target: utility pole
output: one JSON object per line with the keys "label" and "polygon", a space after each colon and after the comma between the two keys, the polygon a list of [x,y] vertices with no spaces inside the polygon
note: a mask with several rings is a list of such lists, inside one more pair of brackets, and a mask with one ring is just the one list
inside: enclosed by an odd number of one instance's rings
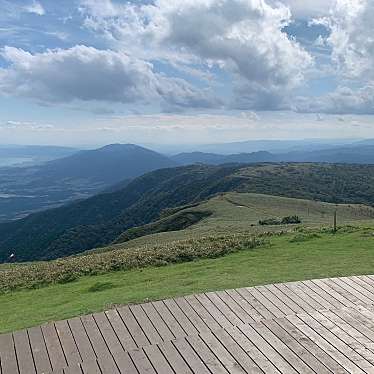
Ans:
{"label": "utility pole", "polygon": [[337,209],[335,209],[334,214],[334,225],[333,232],[336,233],[337,231]]}

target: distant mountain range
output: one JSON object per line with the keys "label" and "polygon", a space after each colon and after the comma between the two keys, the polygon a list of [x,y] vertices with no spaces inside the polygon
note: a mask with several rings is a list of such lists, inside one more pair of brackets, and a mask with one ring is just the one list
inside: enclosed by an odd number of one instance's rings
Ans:
{"label": "distant mountain range", "polygon": [[181,153],[171,157],[173,160],[182,165],[201,163],[215,165],[230,163],[244,163],[267,162],[315,162],[338,163],[374,164],[374,141],[372,145],[368,142],[362,142],[348,146],[340,147],[336,147],[328,149],[322,149],[311,151],[296,151],[281,153],[273,153],[266,151],[262,151],[250,153],[241,153],[229,155],[225,155],[210,153],[197,152],[185,153]]}
{"label": "distant mountain range", "polygon": [[[357,141],[347,144],[341,141],[307,141],[259,141],[235,143],[224,145],[217,145],[219,149],[234,150],[234,154],[223,154],[208,152],[201,152],[181,153],[171,156],[167,156],[140,146],[129,144],[113,144],[94,150],[78,151],[66,157],[59,158],[42,164],[26,167],[0,168],[0,222],[22,218],[34,212],[60,206],[75,200],[84,199],[102,192],[112,192],[122,189],[133,179],[148,172],[159,169],[194,164],[219,165],[228,164],[247,164],[269,162],[273,163],[282,162],[316,162],[341,163],[374,164],[374,140]],[[0,148],[0,155],[23,155],[30,148],[34,155],[55,157],[74,151],[70,148],[48,147],[27,147],[9,146]],[[244,153],[239,150],[247,148],[265,147],[264,150]],[[305,149],[300,148],[304,143]]]}
{"label": "distant mountain range", "polygon": [[212,166],[202,165],[195,165],[157,170],[139,177],[114,192],[101,194],[82,201],[72,203],[59,208],[33,214],[23,219],[8,223],[0,224],[0,262],[8,259],[10,254],[14,253],[18,261],[49,259],[76,254],[86,250],[106,245],[113,242],[127,229],[149,223],[159,218],[163,210],[202,201],[217,194],[230,191],[249,192],[338,203],[358,203],[374,205],[374,165],[343,165],[300,163],[285,163],[279,164],[263,163],[265,164]]}
{"label": "distant mountain range", "polygon": [[114,144],[96,150],[80,151],[69,156],[31,167],[7,168],[0,169],[0,221],[19,218],[35,211],[58,206],[76,199],[86,198],[104,190],[115,184],[132,179],[147,172],[162,168],[173,167],[177,165],[173,160],[155,152],[132,144]]}

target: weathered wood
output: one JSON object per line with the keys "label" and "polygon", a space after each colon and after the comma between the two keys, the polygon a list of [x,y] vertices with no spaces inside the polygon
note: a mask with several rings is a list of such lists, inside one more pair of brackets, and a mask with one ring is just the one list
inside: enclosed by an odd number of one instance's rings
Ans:
{"label": "weathered wood", "polygon": [[0,374],[172,374],[267,373],[271,374],[314,373],[323,374],[374,373],[374,276],[356,276],[277,284],[206,293],[136,305],[126,306],[108,311],[51,323],[10,334],[0,335]]}
{"label": "weathered wood", "polygon": [[207,346],[201,339],[199,336],[190,336],[186,338],[188,342],[201,359],[209,369],[212,373],[219,374],[227,374],[227,371],[222,364]]}
{"label": "weathered wood", "polygon": [[256,324],[251,325],[244,325],[240,326],[240,329],[246,336],[268,359],[270,361],[282,372],[293,374],[297,373],[297,371],[277,352],[258,332],[254,327]]}
{"label": "weathered wood", "polygon": [[179,339],[173,342],[173,343],[176,348],[185,361],[189,366],[195,374],[208,374],[210,373],[203,361],[196,353],[195,351],[185,339]]}
{"label": "weathered wood", "polygon": [[128,306],[117,309],[119,310],[118,311],[118,312],[132,337],[136,343],[137,347],[140,347],[145,346],[149,344],[149,341],[145,335],[142,329],[136,320]]}
{"label": "weathered wood", "polygon": [[[0,358],[1,362],[2,374],[13,373],[18,374],[18,369],[17,360],[14,343],[12,334],[4,334],[0,336]],[[20,359],[24,359],[21,356]]]}
{"label": "weathered wood", "polygon": [[103,371],[108,372],[115,374],[119,373],[118,369],[111,354],[99,329],[92,315],[81,317],[82,322],[84,326],[93,348],[97,357],[100,362],[100,365],[103,369]]}
{"label": "weathered wood", "polygon": [[198,331],[190,320],[181,309],[178,305],[175,300],[171,299],[167,300],[165,300],[162,302],[170,312],[174,318],[178,323],[180,325],[184,332],[185,333],[179,336],[192,335],[199,333],[198,332]]}
{"label": "weathered wood", "polygon": [[22,331],[14,332],[13,336],[15,345],[16,354],[17,354],[18,367],[20,374],[35,374],[36,372],[33,359],[28,336],[26,329]]}
{"label": "weathered wood", "polygon": [[183,337],[186,336],[186,332],[183,329],[178,321],[173,315],[165,304],[161,301],[156,301],[158,302],[153,302],[152,304],[157,312],[162,318],[165,323],[168,327],[175,338]]}
{"label": "weathered wood", "polygon": [[137,348],[136,344],[134,340],[123,322],[117,310],[110,310],[106,312],[106,316],[108,320],[116,334],[122,346],[123,346],[124,350],[128,351]]}
{"label": "weathered wood", "polygon": [[172,343],[173,342],[164,342],[159,345],[159,348],[162,353],[167,360],[169,364],[173,369],[175,373],[182,374],[191,374],[193,373],[186,362],[178,351]]}
{"label": "weathered wood", "polygon": [[79,363],[82,359],[79,352],[72,334],[67,321],[61,321],[55,323],[57,333],[63,349],[68,365],[74,365]]}
{"label": "weathered wood", "polygon": [[143,309],[141,305],[132,305],[131,304],[130,309],[144,333],[147,337],[151,344],[154,344],[162,342],[162,339],[160,335],[147,316]]}
{"label": "weathered wood", "polygon": [[151,302],[147,304],[143,304],[142,307],[144,311],[154,327],[156,328],[158,333],[163,341],[166,341],[174,339],[175,337],[169,328],[159,314]]}
{"label": "weathered wood", "polygon": [[174,374],[173,370],[161,352],[161,351],[157,345],[151,345],[153,346],[144,347],[144,350],[148,358],[156,372],[157,373],[170,374]]}
{"label": "weathered wood", "polygon": [[83,361],[91,361],[96,360],[96,355],[94,351],[91,343],[88,337],[84,327],[80,318],[74,318],[70,320],[69,319],[68,323],[73,335],[74,339],[76,343],[81,357]]}
{"label": "weathered wood", "polygon": [[37,372],[48,372],[52,370],[47,350],[41,328],[39,327],[33,327],[28,330],[29,339],[35,365]]}
{"label": "weathered wood", "polygon": [[262,373],[262,371],[239,344],[236,342],[226,330],[225,329],[214,331],[214,334],[220,342],[225,348],[244,370],[248,373]]}
{"label": "weathered wood", "polygon": [[130,351],[130,355],[139,373],[140,374],[157,374],[153,368],[152,365],[142,349],[138,349],[131,352]]}

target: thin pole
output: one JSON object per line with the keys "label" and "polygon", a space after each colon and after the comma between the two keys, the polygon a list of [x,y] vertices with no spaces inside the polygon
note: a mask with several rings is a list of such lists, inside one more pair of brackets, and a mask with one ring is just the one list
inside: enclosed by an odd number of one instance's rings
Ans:
{"label": "thin pole", "polygon": [[337,231],[337,210],[335,210],[334,213],[334,228],[333,230],[335,234]]}

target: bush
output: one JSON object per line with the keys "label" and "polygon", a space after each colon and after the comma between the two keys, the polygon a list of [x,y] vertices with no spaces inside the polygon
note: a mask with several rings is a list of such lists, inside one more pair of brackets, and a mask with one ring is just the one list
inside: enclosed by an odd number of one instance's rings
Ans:
{"label": "bush", "polygon": [[263,226],[264,225],[280,225],[281,223],[281,221],[277,219],[273,218],[268,218],[270,219],[261,220],[260,219],[259,224]]}
{"label": "bush", "polygon": [[281,224],[298,224],[302,223],[301,219],[296,215],[292,216],[284,217],[281,222]]}
{"label": "bush", "polygon": [[294,224],[298,224],[302,223],[301,219],[296,215],[292,216],[289,216],[285,217],[280,220],[276,218],[272,218],[261,220],[259,222],[260,225],[279,225]]}
{"label": "bush", "polygon": [[[112,251],[62,259],[46,262],[35,263],[28,265],[15,265],[0,272],[0,293],[25,288],[34,288],[56,283],[67,283],[75,280],[82,276],[104,274],[109,272],[127,270],[152,266],[159,266],[192,261],[200,259],[217,258],[232,253],[257,247],[266,243],[263,238],[258,238],[250,234],[237,234],[239,235],[214,236],[185,240],[157,246],[146,246],[129,250],[114,246]],[[102,287],[108,286],[99,285],[93,290],[97,291]]]}

